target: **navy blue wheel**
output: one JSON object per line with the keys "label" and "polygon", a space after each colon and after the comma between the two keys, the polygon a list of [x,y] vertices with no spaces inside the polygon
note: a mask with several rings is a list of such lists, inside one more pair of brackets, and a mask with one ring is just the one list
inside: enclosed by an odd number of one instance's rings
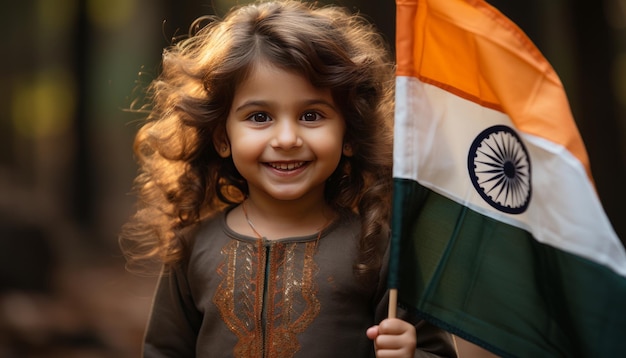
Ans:
{"label": "navy blue wheel", "polygon": [[468,171],[474,187],[483,199],[490,205],[500,211],[511,214],[521,214],[527,209],[531,198],[531,168],[530,157],[526,148],[518,134],[510,127],[502,125],[498,125],[487,128],[476,137],[471,146],[468,155]]}

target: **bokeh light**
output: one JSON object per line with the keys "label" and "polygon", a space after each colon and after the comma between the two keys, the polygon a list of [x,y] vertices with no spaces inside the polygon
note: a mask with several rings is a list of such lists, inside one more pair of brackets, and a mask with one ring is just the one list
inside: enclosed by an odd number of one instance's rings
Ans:
{"label": "bokeh light", "polygon": [[68,130],[75,115],[77,95],[75,81],[71,73],[59,68],[40,71],[26,78],[18,79],[13,89],[12,102],[12,118],[16,134],[29,138],[39,138],[59,134]]}

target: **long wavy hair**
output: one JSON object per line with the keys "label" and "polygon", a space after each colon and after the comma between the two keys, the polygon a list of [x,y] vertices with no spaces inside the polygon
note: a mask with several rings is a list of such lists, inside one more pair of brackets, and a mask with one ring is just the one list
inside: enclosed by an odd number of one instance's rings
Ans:
{"label": "long wavy hair", "polygon": [[244,80],[255,63],[262,60],[284,69],[304,75],[317,88],[329,88],[346,122],[345,142],[352,144],[354,156],[344,157],[326,184],[325,199],[339,213],[353,212],[359,215],[362,223],[359,256],[354,266],[357,273],[366,276],[380,268],[389,224],[391,193],[393,87],[394,66],[386,43],[373,26],[362,17],[335,6],[319,7],[297,1],[276,1],[243,6],[231,10],[222,20],[215,18],[200,18],[188,36],[163,52],[161,74],[147,87],[151,106],[145,123],[138,131],[133,148],[140,168],[134,187],[138,198],[137,211],[121,230],[120,243],[130,265],[154,257],[167,264],[181,260],[185,252],[185,232],[199,222],[233,204],[240,203],[247,194],[247,184],[235,168],[231,158],[222,159],[215,150],[214,140],[224,135],[226,121],[237,85]]}

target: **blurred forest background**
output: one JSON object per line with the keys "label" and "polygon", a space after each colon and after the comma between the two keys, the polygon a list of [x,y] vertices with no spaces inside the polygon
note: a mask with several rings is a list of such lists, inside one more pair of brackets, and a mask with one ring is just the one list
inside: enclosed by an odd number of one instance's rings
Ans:
{"label": "blurred forest background", "polygon": [[[131,213],[134,199],[130,192],[136,168],[130,147],[140,118],[123,110],[129,107],[136,87],[158,74],[161,52],[175,36],[184,35],[192,21],[200,15],[215,13],[220,15],[237,2],[221,0],[35,0],[3,1],[4,16],[0,26],[4,35],[0,59],[0,357],[137,357],[156,278],[127,274],[116,242],[120,227]],[[539,47],[561,77],[590,156],[599,196],[618,235],[624,240],[626,235],[623,205],[626,193],[626,0],[577,1],[573,0],[494,0],[490,2],[515,21]],[[338,0],[330,1],[361,12],[374,21],[392,44],[395,34],[395,1]]]}

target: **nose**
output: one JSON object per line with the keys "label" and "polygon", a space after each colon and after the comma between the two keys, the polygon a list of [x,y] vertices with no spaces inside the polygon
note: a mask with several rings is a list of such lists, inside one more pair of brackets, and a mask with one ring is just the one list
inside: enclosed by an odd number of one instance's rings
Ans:
{"label": "nose", "polygon": [[297,121],[287,119],[285,120],[278,120],[274,126],[274,134],[271,143],[272,147],[276,148],[285,149],[290,149],[300,147],[302,144],[302,139],[300,135],[300,129],[298,125]]}

